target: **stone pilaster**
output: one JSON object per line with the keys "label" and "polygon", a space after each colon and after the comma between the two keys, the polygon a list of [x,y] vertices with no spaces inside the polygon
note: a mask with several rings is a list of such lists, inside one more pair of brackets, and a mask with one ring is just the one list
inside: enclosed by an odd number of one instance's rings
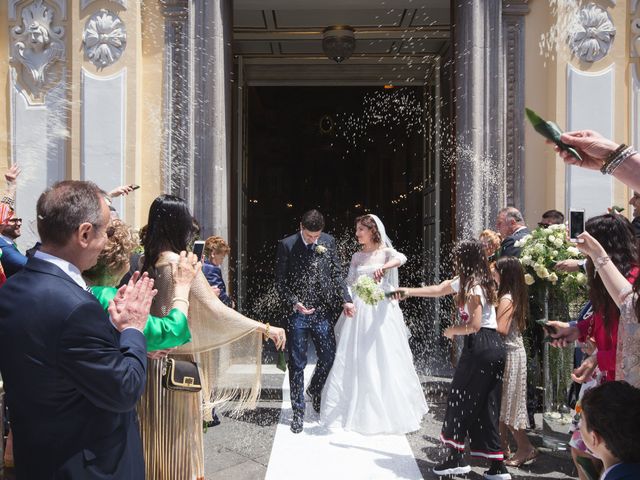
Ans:
{"label": "stone pilaster", "polygon": [[163,160],[165,191],[179,196],[190,202],[193,158],[190,65],[190,45],[189,0],[160,0],[165,17],[164,84],[164,139]]}
{"label": "stone pilaster", "polygon": [[510,0],[503,2],[502,12],[503,18],[503,49],[505,57],[505,131],[504,135],[505,143],[505,157],[506,205],[515,206],[525,215],[524,194],[524,106],[525,91],[524,60],[525,56],[524,33],[525,24],[524,17],[529,11],[528,0]]}

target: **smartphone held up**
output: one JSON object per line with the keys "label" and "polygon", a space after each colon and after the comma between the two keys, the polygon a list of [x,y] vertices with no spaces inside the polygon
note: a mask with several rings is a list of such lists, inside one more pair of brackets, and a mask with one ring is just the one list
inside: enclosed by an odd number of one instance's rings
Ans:
{"label": "smartphone held up", "polygon": [[199,240],[194,242],[193,248],[193,252],[196,256],[200,262],[202,259],[204,251],[205,241]]}
{"label": "smartphone held up", "polygon": [[570,241],[575,242],[579,242],[578,236],[585,231],[585,209],[570,209],[569,220],[569,229]]}

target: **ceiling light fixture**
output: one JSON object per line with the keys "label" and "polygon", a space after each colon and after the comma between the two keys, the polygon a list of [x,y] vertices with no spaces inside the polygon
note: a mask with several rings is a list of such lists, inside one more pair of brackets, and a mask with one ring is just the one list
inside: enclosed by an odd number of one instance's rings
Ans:
{"label": "ceiling light fixture", "polygon": [[326,27],[323,32],[322,47],[324,52],[327,57],[339,63],[349,58],[354,52],[356,43],[355,32],[351,26],[345,25],[339,25]]}

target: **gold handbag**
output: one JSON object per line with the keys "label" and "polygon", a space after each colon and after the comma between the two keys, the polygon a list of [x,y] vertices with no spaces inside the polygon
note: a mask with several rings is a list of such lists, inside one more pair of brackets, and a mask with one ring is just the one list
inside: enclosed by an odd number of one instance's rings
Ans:
{"label": "gold handbag", "polygon": [[201,391],[202,387],[198,367],[195,362],[180,360],[176,360],[172,358],[166,358],[163,365],[162,384],[164,388],[175,391],[196,392]]}

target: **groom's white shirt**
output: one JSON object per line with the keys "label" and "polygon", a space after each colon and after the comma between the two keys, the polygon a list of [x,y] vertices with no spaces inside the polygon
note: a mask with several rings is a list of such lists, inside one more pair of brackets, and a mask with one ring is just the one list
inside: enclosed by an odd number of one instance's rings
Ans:
{"label": "groom's white shirt", "polygon": [[[302,233],[303,232],[299,232],[299,234],[305,246],[309,245],[308,241],[307,243],[306,241]],[[313,242],[313,244],[317,244],[317,240],[316,242]]]}

